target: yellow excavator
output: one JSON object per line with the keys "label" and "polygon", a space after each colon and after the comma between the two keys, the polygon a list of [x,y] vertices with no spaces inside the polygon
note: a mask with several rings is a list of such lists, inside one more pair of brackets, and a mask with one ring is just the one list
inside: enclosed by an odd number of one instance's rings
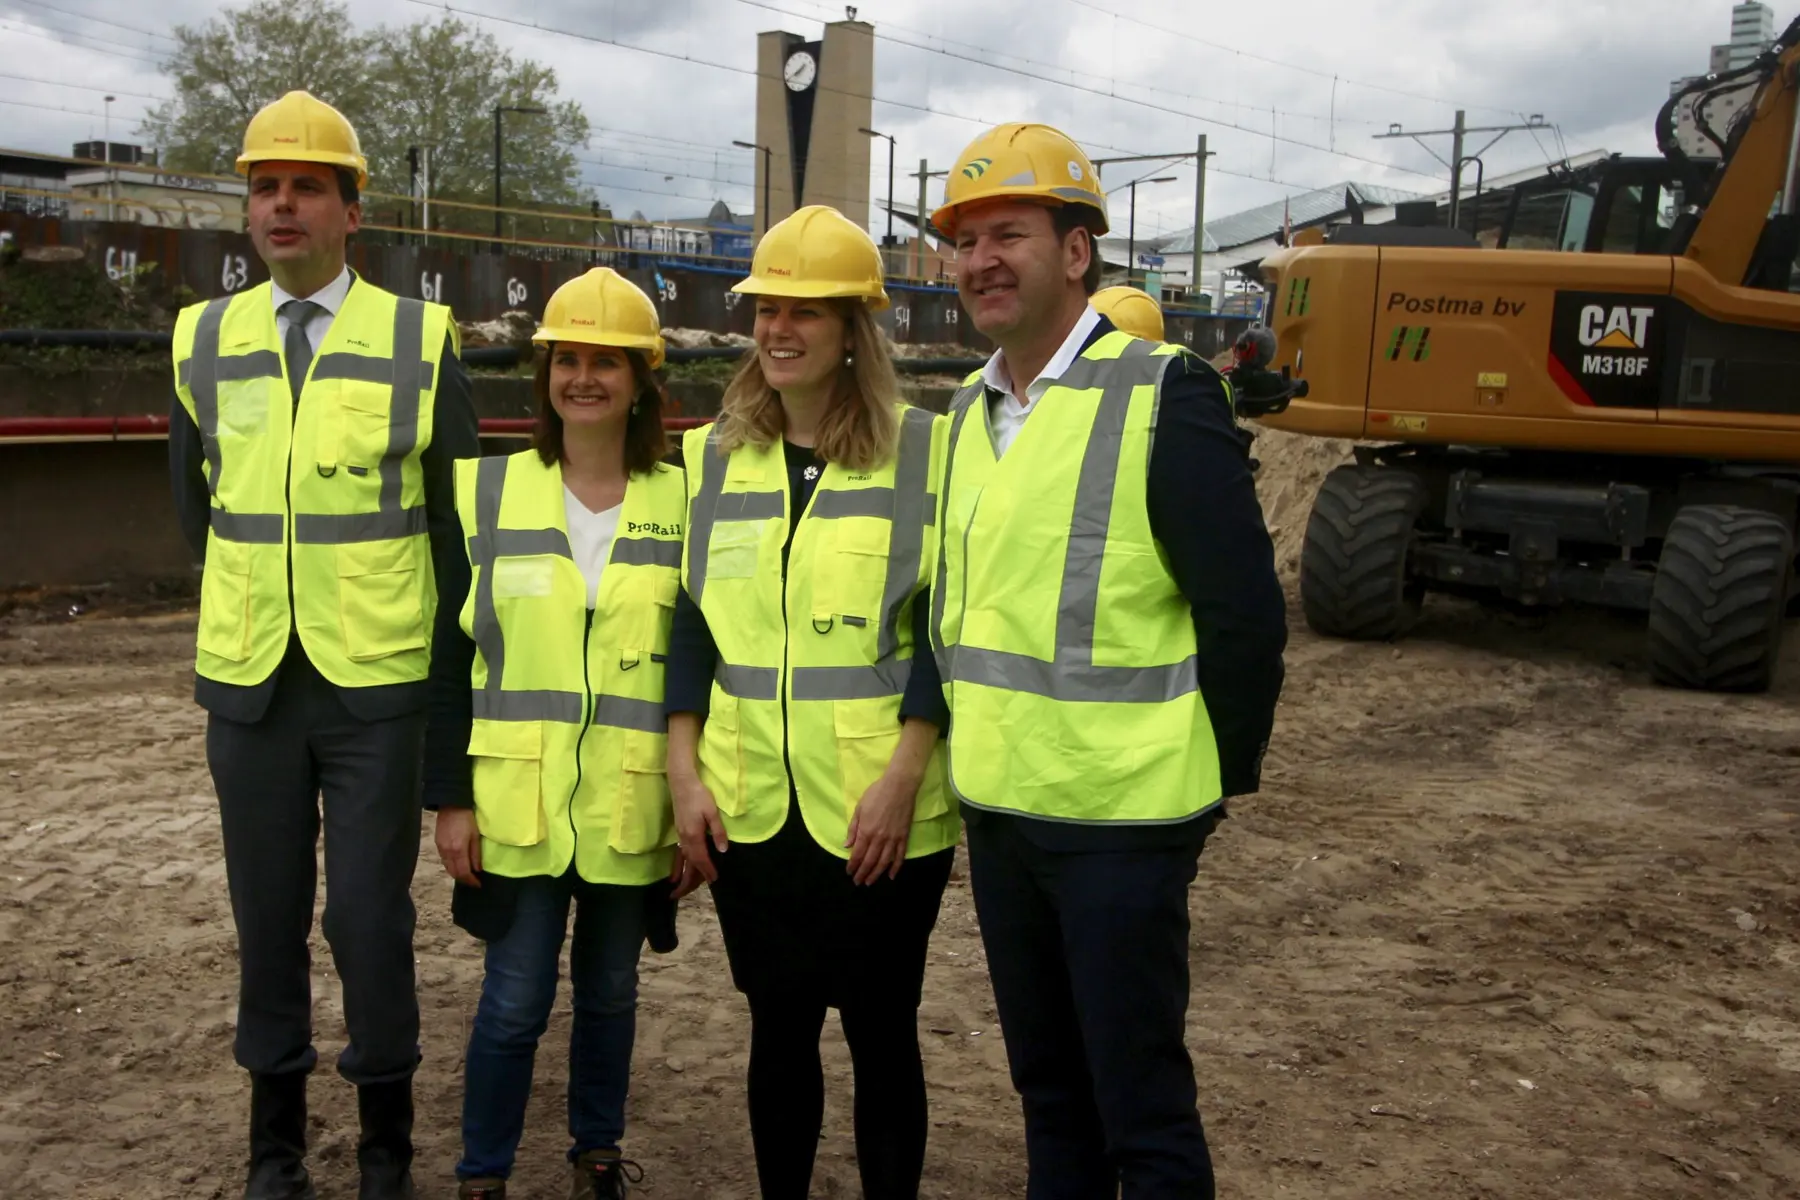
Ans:
{"label": "yellow excavator", "polygon": [[[1755,63],[1700,80],[1670,97],[1656,119],[1661,159],[1609,158],[1589,170],[1554,173],[1538,191],[1516,190],[1496,231],[1347,224],[1308,232],[1262,262],[1274,343],[1246,366],[1261,367],[1269,401],[1245,397],[1242,414],[1278,429],[1358,441],[1354,459],[1324,480],[1307,523],[1299,591],[1309,626],[1330,637],[1389,640],[1405,634],[1429,591],[1498,596],[1536,607],[1571,601],[1647,611],[1651,677],[1664,685],[1731,691],[1766,690],[1796,600],[1795,528],[1800,524],[1800,297],[1791,290],[1800,249],[1800,18]],[[1689,159],[1673,133],[1676,106],[1696,100],[1703,129],[1720,147],[1718,161]],[[1728,131],[1704,125],[1706,98],[1733,87],[1754,86],[1755,97]]]}

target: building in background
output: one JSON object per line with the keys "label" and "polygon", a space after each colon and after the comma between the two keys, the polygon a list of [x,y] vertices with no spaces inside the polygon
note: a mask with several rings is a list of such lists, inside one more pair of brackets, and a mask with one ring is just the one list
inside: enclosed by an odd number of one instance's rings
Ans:
{"label": "building in background", "polygon": [[0,209],[34,216],[87,221],[114,220],[176,228],[243,230],[247,186],[240,180],[169,172],[158,165],[156,152],[134,144],[91,141],[76,144],[70,157],[12,152],[0,157]]}
{"label": "building in background", "polygon": [[751,225],[738,219],[722,200],[716,202],[705,217],[676,218],[648,221],[640,211],[630,223],[620,222],[616,226],[621,248],[678,257],[747,261],[751,258],[753,229]]}
{"label": "building in background", "polygon": [[826,23],[820,41],[810,41],[797,34],[775,31],[758,34],[758,71],[755,122],[755,229],[758,235],[802,206],[816,204],[831,205],[856,225],[869,226],[871,137],[862,131],[871,126],[874,85],[874,28],[853,19]]}
{"label": "building in background", "polygon": [[[1732,11],[1730,41],[1711,47],[1707,74],[1718,74],[1747,66],[1772,44],[1775,36],[1774,13],[1768,5],[1753,1],[1735,5]],[[1694,96],[1683,102],[1675,115],[1676,139],[1682,150],[1691,157],[1713,159],[1721,158],[1721,148],[1705,132],[1696,116],[1695,103],[1702,97]],[[1703,111],[1706,123],[1722,140],[1726,138],[1731,125],[1753,100],[1754,84],[1747,84],[1718,94],[1705,104]],[[1671,82],[1672,95],[1701,77],[1692,75]]]}

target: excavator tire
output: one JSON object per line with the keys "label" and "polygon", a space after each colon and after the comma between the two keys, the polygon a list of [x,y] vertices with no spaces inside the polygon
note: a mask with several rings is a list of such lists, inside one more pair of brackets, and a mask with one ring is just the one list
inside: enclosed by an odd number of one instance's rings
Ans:
{"label": "excavator tire", "polygon": [[1652,592],[1648,636],[1648,658],[1651,677],[1661,685],[1712,691],[1757,692],[1769,689],[1775,673],[1794,557],[1794,535],[1779,517],[1759,510],[1723,505],[1688,505],[1678,511],[1665,537]]}
{"label": "excavator tire", "polygon": [[1307,625],[1322,635],[1357,640],[1393,640],[1411,629],[1421,609],[1423,588],[1409,582],[1406,571],[1408,551],[1428,495],[1422,481],[1406,472],[1356,464],[1336,467],[1323,481],[1309,518],[1300,566],[1300,592]]}

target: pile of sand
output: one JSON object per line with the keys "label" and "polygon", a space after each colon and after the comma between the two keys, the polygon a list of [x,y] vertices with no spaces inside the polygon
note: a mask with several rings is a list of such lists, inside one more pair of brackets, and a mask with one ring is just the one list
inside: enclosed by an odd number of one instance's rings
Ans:
{"label": "pile of sand", "polygon": [[676,327],[663,329],[662,334],[669,349],[723,348],[744,349],[754,345],[753,339],[745,335],[736,333],[719,333],[710,331]]}
{"label": "pile of sand", "polygon": [[1332,468],[1351,461],[1352,441],[1314,437],[1251,425],[1257,436],[1250,454],[1261,463],[1256,475],[1257,491],[1275,547],[1277,568],[1284,579],[1296,578],[1308,520],[1319,485]]}

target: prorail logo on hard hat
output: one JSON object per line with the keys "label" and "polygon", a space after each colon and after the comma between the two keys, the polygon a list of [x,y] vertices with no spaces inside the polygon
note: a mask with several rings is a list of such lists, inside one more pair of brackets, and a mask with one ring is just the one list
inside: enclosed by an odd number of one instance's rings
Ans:
{"label": "prorail logo on hard hat", "polygon": [[598,323],[595,320],[587,318],[571,317],[568,323],[573,326],[592,326]]}
{"label": "prorail logo on hard hat", "polygon": [[992,159],[984,157],[972,160],[961,168],[961,174],[971,180],[978,180],[992,164]]}
{"label": "prorail logo on hard hat", "polygon": [[765,273],[770,275],[789,276],[793,274],[792,270],[785,268],[774,266],[769,266],[765,269]]}

